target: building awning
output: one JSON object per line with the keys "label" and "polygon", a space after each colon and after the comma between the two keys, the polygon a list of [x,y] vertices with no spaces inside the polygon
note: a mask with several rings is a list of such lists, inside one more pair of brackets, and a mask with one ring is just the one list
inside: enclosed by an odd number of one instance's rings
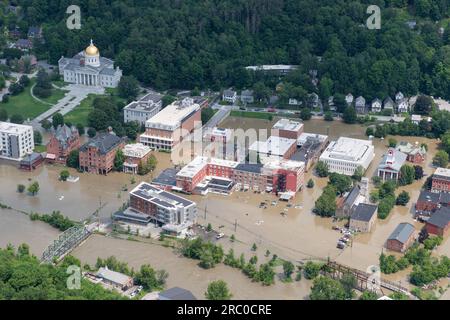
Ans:
{"label": "building awning", "polygon": [[45,158],[49,160],[56,160],[56,156],[55,154],[47,153]]}

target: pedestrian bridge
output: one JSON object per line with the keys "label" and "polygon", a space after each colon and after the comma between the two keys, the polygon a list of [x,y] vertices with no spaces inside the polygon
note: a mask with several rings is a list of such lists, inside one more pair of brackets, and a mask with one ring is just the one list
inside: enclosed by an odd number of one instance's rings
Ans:
{"label": "pedestrian bridge", "polygon": [[41,258],[41,262],[46,263],[52,263],[56,260],[60,259],[70,252],[91,235],[91,232],[83,225],[78,225],[72,227],[60,234],[58,238],[52,244],[47,247],[43,253]]}

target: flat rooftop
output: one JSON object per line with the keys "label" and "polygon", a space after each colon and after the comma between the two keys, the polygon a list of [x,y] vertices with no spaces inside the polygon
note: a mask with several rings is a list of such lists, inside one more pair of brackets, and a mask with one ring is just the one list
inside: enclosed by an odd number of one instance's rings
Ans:
{"label": "flat rooftop", "polygon": [[138,144],[130,144],[126,145],[123,149],[123,154],[127,157],[142,158],[151,152],[151,148],[140,143],[136,143]]}
{"label": "flat rooftop", "polygon": [[450,178],[450,169],[442,168],[437,168],[434,174],[434,175],[443,177],[448,178]]}
{"label": "flat rooftop", "polygon": [[171,209],[182,207],[187,207],[192,205],[196,203],[176,195],[162,190],[152,186],[149,183],[143,182],[134,189],[129,193],[150,202],[155,203],[156,205]]}
{"label": "flat rooftop", "polygon": [[150,119],[146,121],[146,127],[150,128],[168,130],[174,130],[180,127],[183,122],[200,109],[200,105],[196,104],[191,98],[186,98],[181,101],[177,101],[166,107]]}
{"label": "flat rooftop", "polygon": [[305,167],[305,163],[306,162],[290,160],[283,159],[279,160],[273,160],[269,161],[264,164],[264,169],[278,170],[279,169],[289,170],[293,170],[297,171]]}
{"label": "flat rooftop", "polygon": [[292,131],[298,132],[304,126],[303,123],[296,121],[295,121],[288,119],[280,119],[273,127],[273,129],[279,130]]}
{"label": "flat rooftop", "polygon": [[325,158],[338,160],[349,161],[359,161],[366,156],[368,152],[373,146],[372,141],[366,140],[356,139],[344,137],[340,137],[337,141],[333,141],[323,153],[321,158]]}
{"label": "flat rooftop", "polygon": [[249,148],[249,150],[260,153],[269,155],[284,156],[289,149],[292,145],[297,143],[297,141],[293,139],[284,138],[276,136],[270,136],[265,142],[259,141],[254,142]]}
{"label": "flat rooftop", "polygon": [[234,161],[226,160],[215,158],[211,158],[199,156],[194,159],[194,160],[184,167],[178,172],[177,176],[184,177],[192,178],[202,170],[205,166],[210,165],[214,165],[224,167],[235,168],[240,164]]}
{"label": "flat rooftop", "polygon": [[258,71],[256,70],[270,71],[289,70],[294,70],[298,68],[298,66],[296,65],[260,65],[258,66],[247,66],[246,68],[247,70],[251,70]]}
{"label": "flat rooftop", "polygon": [[20,134],[32,129],[32,127],[27,125],[15,124],[7,122],[0,122],[0,132],[4,133],[13,134]]}

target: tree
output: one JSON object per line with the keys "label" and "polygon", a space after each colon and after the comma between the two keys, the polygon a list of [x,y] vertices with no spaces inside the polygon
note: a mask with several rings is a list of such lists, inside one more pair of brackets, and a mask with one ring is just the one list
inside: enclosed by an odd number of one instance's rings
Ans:
{"label": "tree", "polygon": [[334,186],[335,187],[337,192],[341,195],[351,190],[352,186],[352,181],[350,177],[342,174],[336,173],[331,173],[329,178],[330,184]]}
{"label": "tree", "polygon": [[63,181],[67,181],[68,177],[69,179],[70,174],[68,170],[64,170],[60,172],[60,180]]}
{"label": "tree", "polygon": [[330,217],[334,216],[337,208],[336,200],[337,188],[330,184],[326,187],[325,187],[323,192],[321,196],[316,200],[315,205],[314,212],[320,216],[325,217]]}
{"label": "tree", "polygon": [[257,249],[257,247],[256,243],[253,243],[251,250],[254,251],[258,250]]}
{"label": "tree", "polygon": [[348,124],[352,124],[356,123],[357,119],[357,114],[355,108],[351,107],[353,106],[347,106],[343,114],[343,118],[344,122]]}
{"label": "tree", "polygon": [[[38,73],[37,72],[36,83],[36,88],[47,90],[50,90],[52,87],[51,80],[48,74],[44,69],[40,69]],[[36,90],[35,93],[36,94],[37,94]]]}
{"label": "tree", "polygon": [[12,96],[16,96],[20,94],[24,90],[23,86],[20,83],[16,82],[17,83],[12,83],[9,88],[9,92]]}
{"label": "tree", "polygon": [[370,137],[370,136],[374,136],[375,132],[373,127],[368,127],[366,130],[366,135]]}
{"label": "tree", "polygon": [[352,175],[352,179],[354,179],[356,181],[361,181],[361,180],[364,175],[364,168],[362,166],[358,166],[355,170],[354,174]]}
{"label": "tree", "polygon": [[68,158],[67,156],[66,164],[68,167],[78,169],[79,167],[79,150],[72,150],[69,154]]}
{"label": "tree", "polygon": [[21,184],[17,185],[17,190],[19,193],[23,193],[25,190],[25,185]]}
{"label": "tree", "polygon": [[3,121],[4,122],[8,120],[8,114],[6,110],[4,109],[0,109],[0,121]]}
{"label": "tree", "polygon": [[309,261],[304,265],[303,270],[303,272],[306,279],[310,280],[314,279],[319,276],[319,275],[321,268],[321,264],[312,262],[313,261]]}
{"label": "tree", "polygon": [[328,164],[322,161],[318,161],[317,165],[316,166],[316,172],[319,177],[327,177],[329,173]]}
{"label": "tree", "polygon": [[167,278],[167,274],[164,270],[156,271],[149,265],[141,265],[139,272],[135,275],[134,279],[137,284],[142,286],[145,290],[152,291],[156,289],[161,289],[163,286]]}
{"label": "tree", "polygon": [[432,97],[421,95],[417,98],[415,105],[414,106],[414,112],[417,114],[424,115],[428,115],[431,111],[433,103]]}
{"label": "tree", "polygon": [[300,117],[301,119],[305,121],[310,120],[312,116],[311,111],[309,108],[304,108],[301,110]]}
{"label": "tree", "polygon": [[13,114],[10,119],[10,122],[16,124],[23,124],[24,122],[24,120],[22,116],[18,114]]}
{"label": "tree", "polygon": [[30,83],[30,80],[28,76],[24,75],[20,77],[19,83],[25,88],[26,86],[27,88]]}
{"label": "tree", "polygon": [[122,150],[118,149],[115,155],[114,162],[114,170],[119,171],[119,172],[123,170],[123,166],[125,159],[125,157]]}
{"label": "tree", "polygon": [[397,140],[393,138],[389,138],[388,142],[388,146],[391,148],[395,148],[396,147],[398,142],[397,141]]}
{"label": "tree", "polygon": [[53,115],[52,120],[52,124],[55,130],[56,128],[57,130],[58,126],[63,126],[64,124],[64,118],[62,114],[61,113],[57,113]]}
{"label": "tree", "polygon": [[415,174],[415,180],[421,180],[423,178],[424,174],[424,172],[422,166],[416,165],[414,166]]}
{"label": "tree", "polygon": [[274,282],[275,273],[272,267],[269,263],[265,263],[267,264],[261,264],[257,275],[257,279],[262,282],[263,285],[268,286],[272,285]]}
{"label": "tree", "polygon": [[396,203],[397,205],[406,206],[410,199],[410,196],[408,192],[404,191],[402,191],[399,195],[396,200]]}
{"label": "tree", "polygon": [[358,283],[356,278],[353,274],[349,273],[347,273],[342,276],[340,282],[345,292],[346,298],[347,299],[351,299],[354,297],[355,293],[353,289],[357,287]]}
{"label": "tree", "polygon": [[125,76],[121,78],[121,79],[118,86],[118,90],[119,96],[130,101],[136,99],[139,93],[139,84],[137,80],[132,76]]}
{"label": "tree", "polygon": [[327,121],[332,121],[334,120],[332,112],[328,111],[326,112],[325,112],[324,116],[324,120]]}
{"label": "tree", "polygon": [[95,137],[96,135],[96,130],[93,128],[89,128],[87,131],[88,136],[91,138]]}
{"label": "tree", "polygon": [[366,291],[363,292],[360,297],[359,300],[378,300],[379,297],[378,296],[375,292],[366,290]]}
{"label": "tree", "polygon": [[33,182],[29,185],[27,190],[30,194],[34,196],[35,195],[39,192],[40,187],[38,182],[36,181],[34,182]]}
{"label": "tree", "polygon": [[309,179],[307,183],[307,188],[314,188],[314,181],[311,179]]}
{"label": "tree", "polygon": [[310,296],[310,300],[346,300],[347,295],[343,287],[340,282],[330,278],[321,276],[315,279],[312,286]]}
{"label": "tree", "polygon": [[226,283],[222,280],[212,281],[208,286],[207,290],[205,293],[205,298],[208,300],[229,300],[232,298],[232,294],[230,292]]}
{"label": "tree", "polygon": [[48,130],[52,127],[52,123],[48,120],[46,119],[41,122],[41,126],[46,130]]}
{"label": "tree", "polygon": [[433,159],[433,163],[434,165],[439,167],[446,168],[448,165],[449,159],[449,155],[446,151],[442,150],[438,151]]}
{"label": "tree", "polygon": [[165,95],[164,97],[163,95],[162,102],[162,107],[164,108],[169,105],[173,103],[177,99],[173,96],[169,95]]}
{"label": "tree", "polygon": [[291,279],[291,276],[295,269],[295,267],[293,263],[289,261],[284,261],[283,264],[283,271],[285,278],[290,279]]}
{"label": "tree", "polygon": [[406,164],[402,166],[400,170],[400,175],[399,182],[401,186],[409,185],[413,183],[415,179],[415,169],[411,166]]}
{"label": "tree", "polygon": [[33,134],[34,138],[34,143],[37,145],[41,145],[42,143],[43,138],[40,132],[36,130],[35,129]]}
{"label": "tree", "polygon": [[78,123],[77,125],[76,123],[76,127],[78,132],[80,136],[83,136],[85,133],[85,129],[83,124]]}

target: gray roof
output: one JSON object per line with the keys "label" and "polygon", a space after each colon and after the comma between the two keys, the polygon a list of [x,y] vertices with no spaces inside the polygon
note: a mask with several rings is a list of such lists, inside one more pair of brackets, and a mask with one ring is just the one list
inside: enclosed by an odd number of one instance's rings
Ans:
{"label": "gray roof", "polygon": [[100,153],[102,154],[106,154],[107,153],[119,145],[124,140],[114,135],[116,134],[108,133],[99,133],[98,135],[85,144],[80,148],[80,151],[86,151],[88,147],[96,147],[98,148]]}
{"label": "gray roof", "polygon": [[176,186],[176,182],[177,182],[176,176],[179,171],[178,169],[172,168],[168,168],[163,171],[162,171],[158,177],[152,180],[153,185],[154,184],[168,186]]}
{"label": "gray roof", "polygon": [[368,204],[360,203],[355,209],[351,217],[352,220],[365,221],[367,222],[370,221],[377,210],[377,206]]}
{"label": "gray roof", "polygon": [[390,168],[396,171],[400,171],[400,169],[406,161],[407,157],[407,155],[395,149],[391,148],[390,149],[393,153],[393,158],[394,162],[392,163],[388,163],[388,160],[389,152],[384,155],[378,167],[380,169],[385,169]]}
{"label": "gray roof", "polygon": [[124,274],[113,271],[106,268],[100,268],[97,273],[97,277],[98,276],[108,281],[124,286],[128,284],[132,278]]}
{"label": "gray roof", "polygon": [[387,107],[388,108],[393,108],[394,106],[394,102],[391,97],[387,97],[384,101],[383,103],[385,108]]}
{"label": "gray roof", "polygon": [[355,106],[365,106],[366,102],[365,98],[361,96],[357,97],[359,98],[356,98],[355,102]]}
{"label": "gray roof", "polygon": [[235,170],[248,172],[255,173],[260,173],[263,166],[262,164],[253,164],[245,163],[241,163],[236,166]]}
{"label": "gray roof", "polygon": [[236,91],[230,90],[224,90],[223,95],[226,96],[234,96],[236,93]]}
{"label": "gray roof", "polygon": [[347,204],[353,205],[355,202],[357,198],[360,193],[360,188],[359,186],[355,186],[347,196],[345,199],[344,204],[344,205]]}
{"label": "gray roof", "polygon": [[62,146],[65,148],[67,147],[67,142],[74,136],[72,135],[77,135],[78,131],[75,127],[69,128],[65,123],[63,126],[59,125],[56,130],[52,128],[52,133]]}
{"label": "gray roof", "polygon": [[253,90],[244,90],[241,92],[241,96],[253,96]]}
{"label": "gray roof", "polygon": [[389,237],[388,240],[396,240],[402,243],[406,243],[411,236],[415,231],[415,230],[414,226],[409,223],[400,223],[392,233]]}
{"label": "gray roof", "polygon": [[163,299],[172,300],[197,300],[195,296],[188,290],[178,287],[174,287],[159,293],[159,296],[165,298]]}
{"label": "gray roof", "polygon": [[427,224],[430,224],[436,226],[440,228],[445,228],[450,222],[450,208],[446,207],[442,207],[433,214],[427,222]]}

